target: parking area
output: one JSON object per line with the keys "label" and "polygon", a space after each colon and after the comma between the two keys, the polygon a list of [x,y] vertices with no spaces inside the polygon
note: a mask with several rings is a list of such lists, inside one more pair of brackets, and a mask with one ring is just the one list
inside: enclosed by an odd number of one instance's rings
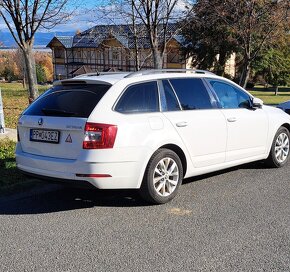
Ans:
{"label": "parking area", "polygon": [[255,163],[224,171],[186,180],[180,189],[179,194],[173,201],[164,205],[150,206],[138,198],[135,191],[110,191],[84,190],[60,187],[23,197],[0,200],[0,271],[290,271],[290,164],[280,169],[264,169],[262,163]]}

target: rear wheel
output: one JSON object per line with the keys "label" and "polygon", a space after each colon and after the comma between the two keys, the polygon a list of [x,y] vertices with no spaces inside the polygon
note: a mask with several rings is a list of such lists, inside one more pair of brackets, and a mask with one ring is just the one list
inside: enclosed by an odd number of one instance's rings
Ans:
{"label": "rear wheel", "polygon": [[271,148],[270,153],[266,161],[267,165],[271,167],[277,167],[275,168],[281,167],[287,162],[289,155],[289,147],[290,143],[289,138],[289,131],[284,127],[280,127],[277,132],[274,138]]}
{"label": "rear wheel", "polygon": [[158,204],[162,204],[167,202],[174,198],[182,181],[183,177],[183,170],[181,161],[177,154],[171,150],[167,149],[159,149],[154,153],[149,162],[146,169],[143,180],[140,190],[140,194],[142,198],[151,203]]}

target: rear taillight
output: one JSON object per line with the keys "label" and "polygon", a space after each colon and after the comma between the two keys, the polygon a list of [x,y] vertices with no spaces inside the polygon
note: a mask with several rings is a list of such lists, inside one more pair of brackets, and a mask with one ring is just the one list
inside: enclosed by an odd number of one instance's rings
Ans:
{"label": "rear taillight", "polygon": [[105,124],[91,123],[87,122],[85,126],[85,137],[83,143],[83,149],[100,149],[113,148],[117,132],[117,125]]}

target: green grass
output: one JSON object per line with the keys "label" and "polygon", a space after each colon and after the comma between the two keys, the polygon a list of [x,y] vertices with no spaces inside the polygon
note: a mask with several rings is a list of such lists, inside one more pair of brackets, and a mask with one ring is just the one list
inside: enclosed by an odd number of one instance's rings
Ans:
{"label": "green grass", "polygon": [[23,182],[25,182],[27,179],[17,170],[16,165],[14,152],[16,143],[15,142],[8,139],[4,139],[0,140],[0,192],[9,187],[16,184]]}
{"label": "green grass", "polygon": [[[20,115],[25,108],[29,105],[28,100],[28,90],[24,89],[21,83],[0,83],[0,88],[2,92],[3,105],[4,109],[5,125],[8,128],[16,128],[19,115]],[[43,92],[51,86],[39,86],[39,92],[41,93]]]}
{"label": "green grass", "polygon": [[16,143],[6,138],[7,139],[0,139],[0,197],[5,196],[31,188],[38,184],[42,184],[42,182],[36,179],[26,177],[16,168],[16,164],[14,152],[15,152]]}
{"label": "green grass", "polygon": [[264,104],[275,105],[280,104],[278,103],[284,102],[288,100],[290,100],[290,88],[282,87],[280,88],[279,89],[278,94],[279,95],[275,96],[275,89],[273,88],[268,89],[260,88],[256,88],[252,90],[249,90],[252,95],[261,99],[264,101]]}

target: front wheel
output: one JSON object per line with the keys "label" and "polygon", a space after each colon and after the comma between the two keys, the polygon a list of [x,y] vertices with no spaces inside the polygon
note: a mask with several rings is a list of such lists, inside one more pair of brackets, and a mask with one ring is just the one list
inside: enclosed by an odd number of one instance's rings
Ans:
{"label": "front wheel", "polygon": [[144,176],[142,184],[140,190],[140,194],[142,198],[151,203],[156,204],[162,204],[167,202],[174,198],[182,181],[183,177],[183,170],[181,161],[179,157],[176,153],[171,150],[167,149],[158,149],[152,156],[147,166]]}
{"label": "front wheel", "polygon": [[267,166],[278,168],[283,166],[287,162],[289,155],[289,131],[284,127],[280,127],[277,132],[274,138],[271,148],[270,153],[266,161]]}

